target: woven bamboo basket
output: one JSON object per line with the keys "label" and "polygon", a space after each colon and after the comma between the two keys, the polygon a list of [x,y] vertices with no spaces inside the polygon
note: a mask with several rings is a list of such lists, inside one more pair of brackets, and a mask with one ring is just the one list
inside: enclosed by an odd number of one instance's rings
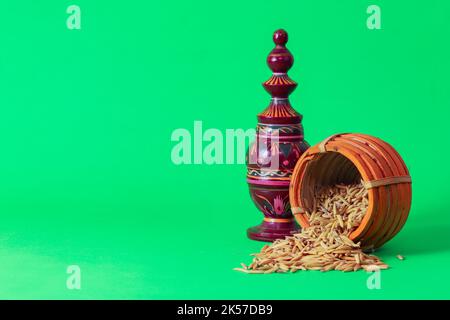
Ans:
{"label": "woven bamboo basket", "polygon": [[298,223],[304,228],[309,226],[308,220],[304,212],[312,209],[314,192],[317,187],[342,183],[346,184],[363,182],[368,191],[369,204],[365,215],[360,225],[350,236],[353,241],[360,242],[363,249],[374,249],[380,247],[395,236],[401,229],[405,223],[409,213],[412,198],[411,179],[406,165],[394,148],[387,143],[379,139],[368,135],[358,134],[338,134],[330,137],[318,144],[309,148],[298,161],[292,174],[290,186],[290,201],[292,211]]}

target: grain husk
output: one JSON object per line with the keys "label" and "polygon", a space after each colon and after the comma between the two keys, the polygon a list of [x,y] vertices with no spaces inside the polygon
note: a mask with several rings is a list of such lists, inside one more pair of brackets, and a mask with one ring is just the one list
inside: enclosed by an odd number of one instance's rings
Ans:
{"label": "grain husk", "polygon": [[247,267],[243,264],[243,268],[235,268],[234,270],[247,273],[277,273],[294,272],[301,270],[319,270],[323,272],[334,270],[345,272],[350,272],[362,269],[369,271],[375,271],[388,268],[378,257],[364,253],[361,249],[360,243],[355,243],[348,237],[360,224],[366,212],[368,204],[368,194],[362,183],[347,185],[341,184],[323,187],[315,191],[314,206],[310,212],[306,212],[306,216],[309,217],[309,227],[304,229],[299,233],[275,241],[270,245],[264,245],[260,252],[254,254],[253,262]]}

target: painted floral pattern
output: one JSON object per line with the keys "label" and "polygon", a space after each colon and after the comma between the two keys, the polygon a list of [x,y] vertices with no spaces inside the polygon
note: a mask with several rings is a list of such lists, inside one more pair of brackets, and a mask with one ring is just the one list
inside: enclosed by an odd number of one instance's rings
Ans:
{"label": "painted floral pattern", "polygon": [[260,194],[255,194],[256,198],[254,200],[257,205],[263,212],[266,216],[275,217],[284,217],[290,215],[290,205],[288,199],[288,194],[284,197],[278,195],[273,199],[273,203],[266,197]]}
{"label": "painted floral pattern", "polygon": [[284,210],[284,204],[283,200],[279,194],[276,198],[275,196],[273,207],[276,214],[279,215],[283,214]]}

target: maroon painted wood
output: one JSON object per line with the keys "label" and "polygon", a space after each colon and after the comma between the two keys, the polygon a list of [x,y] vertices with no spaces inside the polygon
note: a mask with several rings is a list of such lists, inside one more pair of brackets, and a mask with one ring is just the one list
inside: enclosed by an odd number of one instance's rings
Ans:
{"label": "maroon painted wood", "polygon": [[291,175],[298,159],[309,146],[304,139],[301,115],[293,109],[288,99],[289,95],[295,90],[297,83],[288,77],[287,71],[292,67],[294,60],[292,55],[286,47],[288,36],[285,30],[277,30],[274,34],[273,39],[276,46],[268,55],[267,62],[274,75],[262,85],[272,97],[269,106],[257,116],[258,122],[255,142],[249,148],[247,155],[247,179],[251,197],[256,206],[265,215],[262,223],[247,230],[248,237],[255,240],[266,241],[273,241],[299,231],[299,227],[292,215],[289,202],[289,184]]}

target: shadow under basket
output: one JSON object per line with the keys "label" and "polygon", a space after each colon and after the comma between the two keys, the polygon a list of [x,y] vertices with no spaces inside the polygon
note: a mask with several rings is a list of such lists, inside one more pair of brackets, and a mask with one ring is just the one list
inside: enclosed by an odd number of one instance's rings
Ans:
{"label": "shadow under basket", "polygon": [[297,163],[292,174],[289,193],[291,209],[298,223],[304,228],[310,227],[305,211],[311,211],[314,201],[314,191],[323,186],[328,186],[338,184],[350,184],[362,182],[364,186],[368,191],[368,207],[360,226],[350,234],[350,239],[355,242],[361,242],[361,247],[366,250],[378,248],[394,237],[401,229],[406,221],[410,210],[412,193],[410,176],[406,166],[402,159],[395,149],[387,143],[377,138],[368,135],[356,134],[341,134],[331,136],[320,143],[308,149],[302,156]]}

